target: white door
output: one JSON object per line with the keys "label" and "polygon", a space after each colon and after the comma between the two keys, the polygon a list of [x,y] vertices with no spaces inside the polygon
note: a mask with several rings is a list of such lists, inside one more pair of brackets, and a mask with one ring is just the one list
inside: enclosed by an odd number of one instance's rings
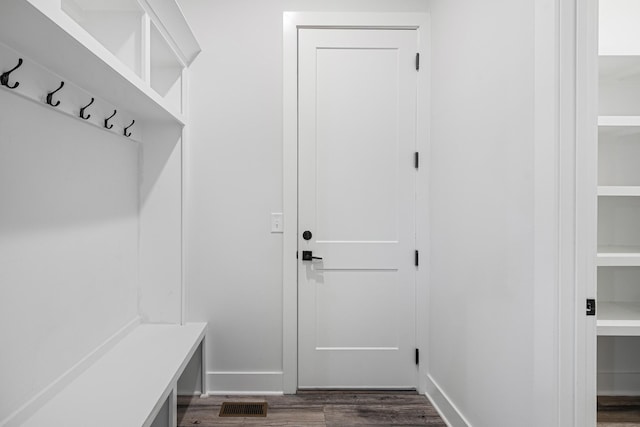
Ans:
{"label": "white door", "polygon": [[[416,69],[417,33],[413,30],[337,29],[300,29],[299,34],[299,215],[298,303],[299,388],[415,388],[417,379],[415,359],[415,278],[416,274],[415,219],[415,170],[417,73]],[[323,259],[303,260],[303,251],[312,251],[312,255]]]}

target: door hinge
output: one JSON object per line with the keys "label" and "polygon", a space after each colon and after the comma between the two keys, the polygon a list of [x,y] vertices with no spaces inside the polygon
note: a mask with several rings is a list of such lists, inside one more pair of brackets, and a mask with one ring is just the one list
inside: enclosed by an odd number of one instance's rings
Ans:
{"label": "door hinge", "polygon": [[589,316],[595,316],[596,314],[596,300],[594,299],[587,299],[586,302],[586,315]]}
{"label": "door hinge", "polygon": [[420,54],[418,53],[416,53],[415,64],[416,70],[418,71],[420,67]]}
{"label": "door hinge", "polygon": [[419,349],[416,348],[415,351],[415,364],[418,365],[419,365]]}
{"label": "door hinge", "polygon": [[417,250],[415,250],[415,261],[414,259],[415,266],[419,266],[419,251]]}
{"label": "door hinge", "polygon": [[415,152],[414,155],[414,165],[415,169],[418,169],[419,167],[419,152]]}
{"label": "door hinge", "polygon": [[296,251],[296,259],[298,259],[298,251]]}

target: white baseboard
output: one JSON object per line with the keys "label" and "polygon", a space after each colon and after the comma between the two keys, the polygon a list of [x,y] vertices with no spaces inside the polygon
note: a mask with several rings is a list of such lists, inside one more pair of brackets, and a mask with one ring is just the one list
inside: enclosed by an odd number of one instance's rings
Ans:
{"label": "white baseboard", "polygon": [[448,427],[471,427],[471,425],[461,413],[455,405],[437,383],[430,375],[427,375],[426,395]]}
{"label": "white baseboard", "polygon": [[95,349],[70,368],[50,384],[35,395],[6,418],[0,421],[0,427],[9,427],[18,426],[23,423],[56,394],[75,379],[97,360],[102,356],[137,326],[141,323],[140,317],[136,317],[124,326]]}
{"label": "white baseboard", "polygon": [[632,396],[640,396],[640,372],[598,372],[597,377],[597,394],[613,396],[617,395]]}
{"label": "white baseboard", "polygon": [[280,370],[276,372],[207,372],[208,390],[208,394],[212,395],[229,394],[283,394],[283,374]]}

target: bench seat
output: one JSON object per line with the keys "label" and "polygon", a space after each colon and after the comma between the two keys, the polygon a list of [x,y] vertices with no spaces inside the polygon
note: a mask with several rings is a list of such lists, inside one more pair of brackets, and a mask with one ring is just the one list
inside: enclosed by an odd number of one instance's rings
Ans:
{"label": "bench seat", "polygon": [[[140,324],[105,354],[45,404],[24,423],[24,427],[116,427],[126,427],[151,426],[164,403],[172,396],[175,403],[177,381],[199,346],[204,340],[206,323],[190,323],[184,325],[152,324]],[[175,419],[175,407],[170,404],[169,415]],[[175,423],[169,420],[167,426]]]}

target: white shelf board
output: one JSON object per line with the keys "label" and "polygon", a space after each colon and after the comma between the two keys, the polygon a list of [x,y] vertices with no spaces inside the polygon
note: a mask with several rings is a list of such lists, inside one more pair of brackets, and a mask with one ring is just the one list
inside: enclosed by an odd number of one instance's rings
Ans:
{"label": "white shelf board", "polygon": [[598,196],[608,196],[631,197],[640,197],[640,186],[598,186]]}
{"label": "white shelf board", "polygon": [[597,255],[597,266],[640,266],[640,247],[617,246],[615,247],[599,247]]}
{"label": "white shelf board", "polygon": [[22,426],[27,427],[63,425],[67,427],[79,427],[148,426],[171,390],[204,336],[207,323],[191,323],[182,326],[165,324],[143,324],[138,326],[84,372],[31,416]]}
{"label": "white shelf board", "polygon": [[640,302],[598,302],[596,307],[597,323],[597,334],[600,336],[640,336]]}
{"label": "white shelf board", "polygon": [[123,64],[110,52],[60,9],[58,3],[45,0],[4,0],[3,11],[0,15],[0,41],[26,57],[45,66],[54,73],[71,81],[88,92],[115,105],[121,105],[133,113],[141,120],[154,120],[185,124],[184,117],[167,106],[163,99],[145,82],[130,69]]}
{"label": "white shelf board", "polygon": [[[598,127],[640,127],[640,116],[598,116]],[[638,131],[640,132],[640,128]]]}

